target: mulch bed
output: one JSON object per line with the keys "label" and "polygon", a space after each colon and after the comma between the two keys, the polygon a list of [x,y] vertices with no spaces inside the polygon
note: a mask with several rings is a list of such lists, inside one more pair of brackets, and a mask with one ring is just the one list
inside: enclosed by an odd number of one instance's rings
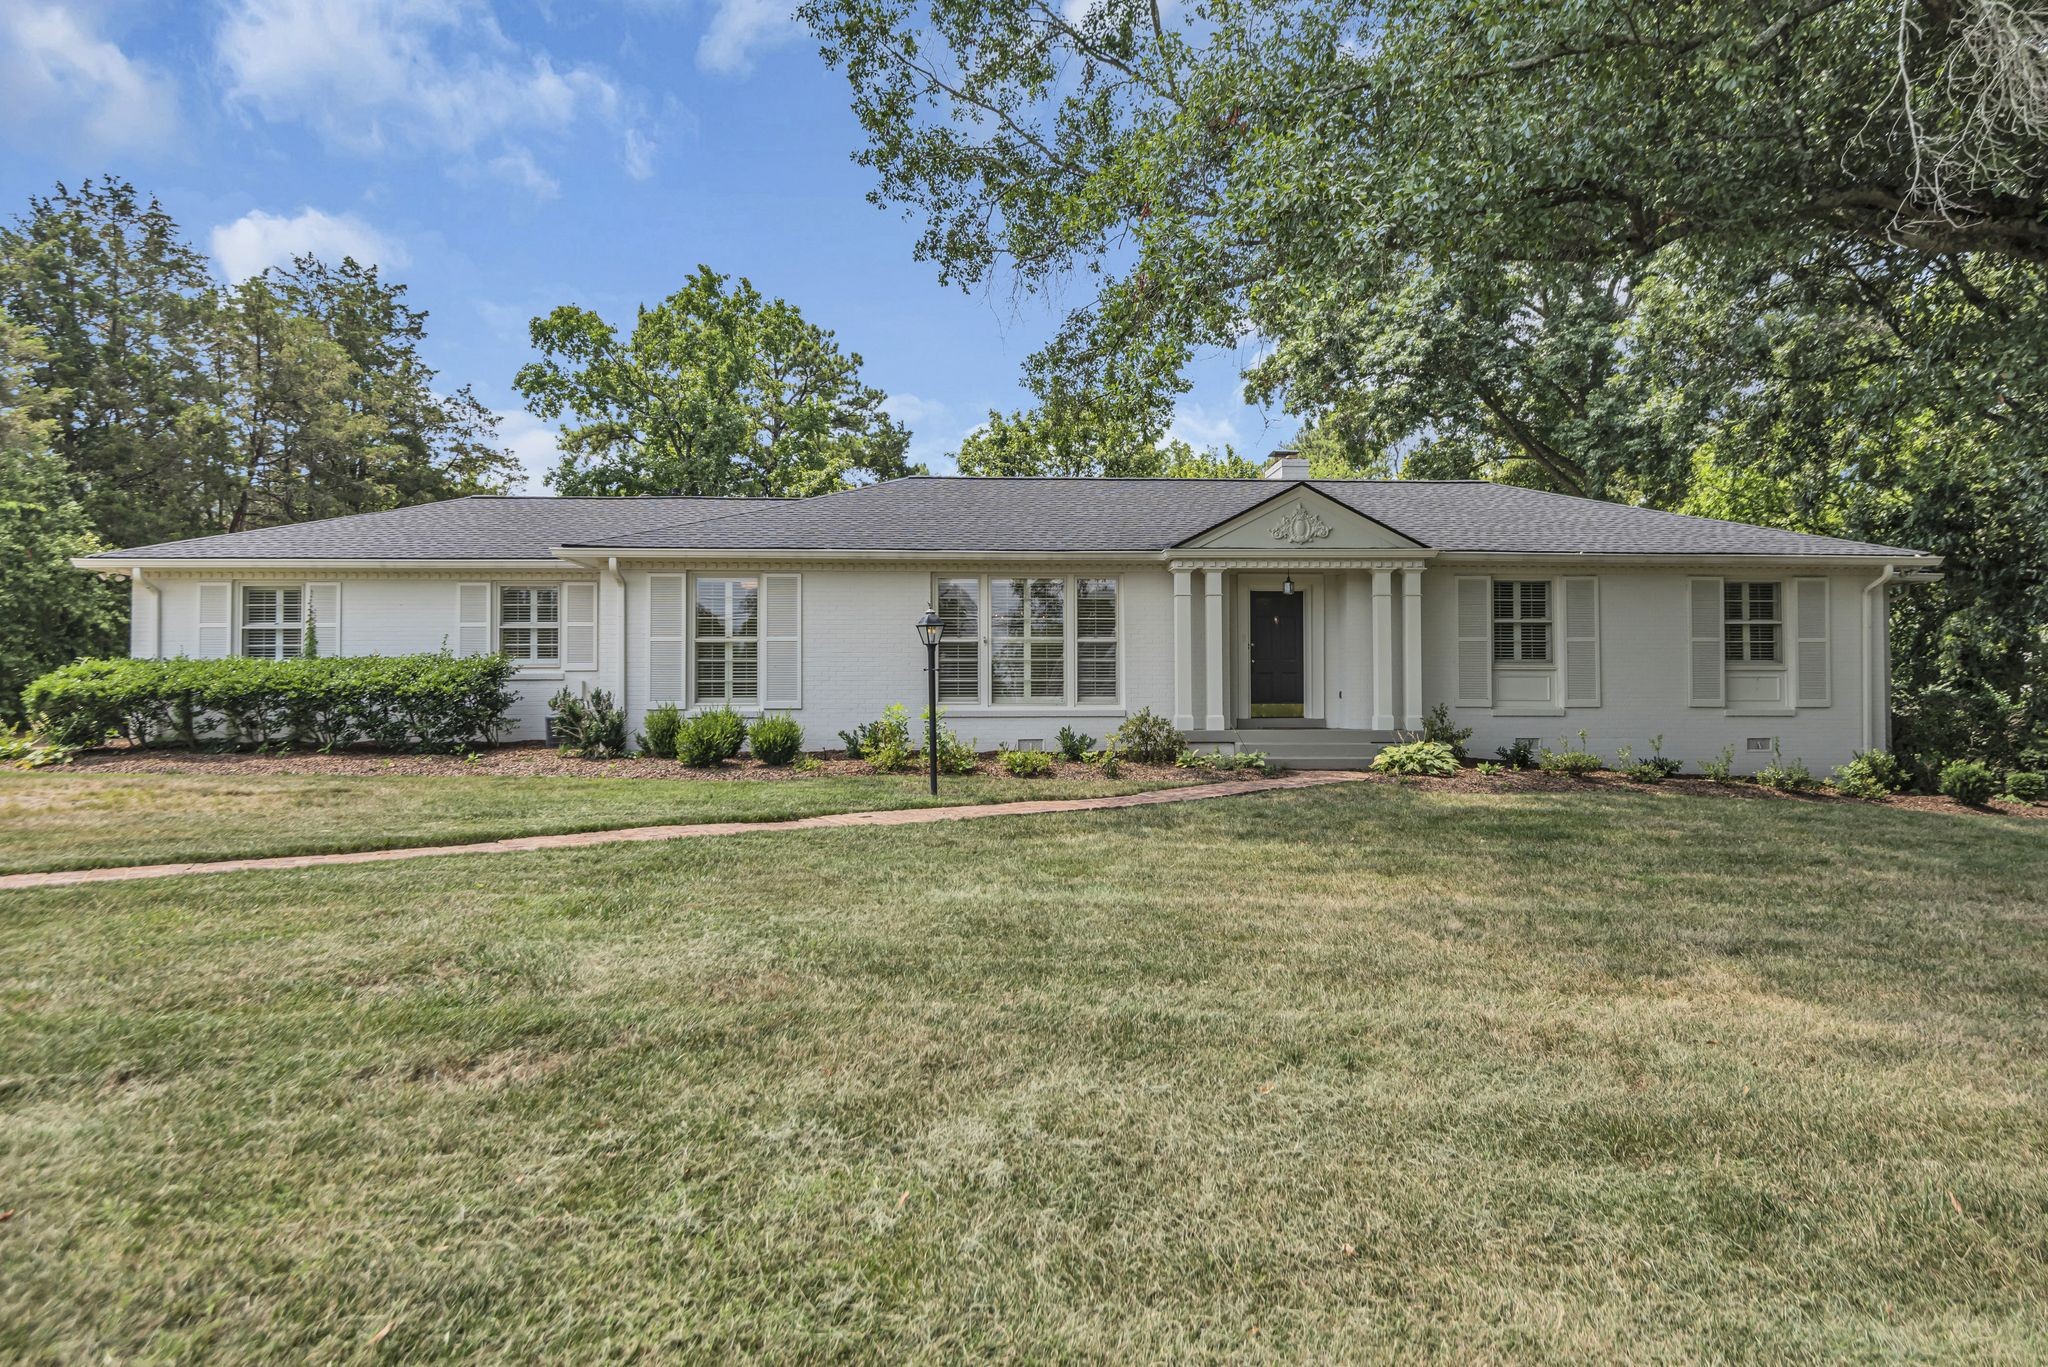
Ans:
{"label": "mulch bed", "polygon": [[[705,782],[740,780],[801,781],[816,776],[872,776],[872,768],[839,752],[819,752],[817,768],[770,767],[746,758],[712,769],[692,769],[668,760],[639,758],[593,761],[563,755],[543,743],[530,742],[481,749],[470,756],[360,749],[336,752],[248,753],[151,750],[116,745],[77,756],[70,768],[103,772],[220,775],[466,776],[626,778]],[[1408,783],[1468,793],[1623,791],[1642,794],[1670,793],[1764,801],[1858,803],[1825,790],[1797,793],[1760,788],[1750,783],[1715,784],[1696,777],[1676,777],[1658,785],[1634,784],[1618,773],[1604,771],[1579,780],[1531,771],[1510,771],[1488,777],[1469,767],[1451,778],[1405,778],[1369,774],[1365,782]],[[1976,809],[1939,795],[1902,794],[1861,804],[1919,811],[2048,819],[2048,805],[2026,805],[2000,798]],[[1158,783],[1212,782],[1233,776],[1126,761],[1121,779]],[[1081,780],[1101,777],[1094,767],[1054,757],[1054,778]],[[1010,777],[993,756],[984,756],[975,772],[992,777]],[[1021,790],[1033,780],[1017,779]]]}

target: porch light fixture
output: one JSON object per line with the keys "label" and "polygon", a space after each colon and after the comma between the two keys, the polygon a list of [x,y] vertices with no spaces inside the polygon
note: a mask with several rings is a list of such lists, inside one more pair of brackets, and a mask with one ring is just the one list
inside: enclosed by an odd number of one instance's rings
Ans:
{"label": "porch light fixture", "polygon": [[1295,591],[1291,575],[1284,579],[1283,584],[1283,595],[1288,596],[1292,596]]}
{"label": "porch light fixture", "polygon": [[936,651],[944,633],[944,620],[929,606],[926,612],[915,624],[916,631],[927,651],[928,699],[928,741],[927,745],[930,793],[935,797],[938,792],[938,747],[939,717],[936,663]]}

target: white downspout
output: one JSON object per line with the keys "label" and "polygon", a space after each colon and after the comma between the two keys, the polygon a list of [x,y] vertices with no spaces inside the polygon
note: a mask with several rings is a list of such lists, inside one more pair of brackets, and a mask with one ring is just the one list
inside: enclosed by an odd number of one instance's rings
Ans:
{"label": "white downspout", "polygon": [[1862,672],[1861,680],[1864,697],[1862,724],[1863,750],[1878,749],[1876,718],[1880,710],[1888,709],[1889,697],[1878,689],[1874,676],[1873,653],[1872,602],[1869,596],[1897,577],[1897,566],[1888,563],[1877,578],[1864,588],[1862,600],[1862,630],[1861,634]]}

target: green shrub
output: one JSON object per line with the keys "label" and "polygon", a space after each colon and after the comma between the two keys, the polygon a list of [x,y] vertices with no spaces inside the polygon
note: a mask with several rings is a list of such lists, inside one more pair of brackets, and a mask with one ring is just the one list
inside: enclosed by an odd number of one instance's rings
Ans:
{"label": "green shrub", "polygon": [[1447,704],[1440,703],[1429,711],[1424,720],[1423,741],[1445,744],[1461,764],[1467,757],[1465,742],[1469,740],[1473,733],[1472,727],[1455,728],[1450,718]]}
{"label": "green shrub", "polygon": [[1831,785],[1844,796],[1868,800],[1880,799],[1904,787],[1907,779],[1903,766],[1891,755],[1881,749],[1856,753],[1849,762],[1838,767],[1830,780]]}
{"label": "green shrub", "polygon": [[1820,780],[1814,776],[1801,759],[1797,758],[1789,762],[1784,761],[1778,744],[1774,739],[1772,748],[1773,762],[1759,770],[1754,779],[1758,786],[1783,791],[1808,791],[1820,787]]}
{"label": "green shrub", "polygon": [[1088,760],[1105,779],[1116,779],[1121,776],[1123,765],[1123,757],[1113,744],[1089,756]]}
{"label": "green shrub", "polygon": [[1079,732],[1070,726],[1062,726],[1057,736],[1058,749],[1063,758],[1071,762],[1082,762],[1094,744],[1094,737]]}
{"label": "green shrub", "polygon": [[247,748],[286,744],[330,749],[360,743],[454,751],[493,741],[506,727],[517,696],[509,686],[514,667],[500,655],[461,657],[440,654],[268,660],[246,659],[90,659],[50,672],[24,689],[26,710],[43,717],[47,738],[67,745],[94,745],[115,734],[139,745],[223,743]]}
{"label": "green shrub", "polygon": [[684,720],[681,710],[673,703],[665,703],[649,710],[644,717],[644,729],[638,738],[638,747],[643,753],[659,758],[676,759],[678,736]]}
{"label": "green shrub", "polygon": [[1451,746],[1442,742],[1426,740],[1388,746],[1380,750],[1371,763],[1370,768],[1376,772],[1398,775],[1419,776],[1450,776],[1458,773],[1459,765]]}
{"label": "green shrub", "polygon": [[2040,803],[2048,794],[2048,775],[2040,772],[2014,771],[2007,777],[2007,795],[2017,801],[2029,804]]}
{"label": "green shrub", "polygon": [[40,739],[34,731],[9,727],[0,728],[0,767],[21,770],[29,770],[70,763],[75,753],[74,747]]}
{"label": "green shrub", "polygon": [[1577,735],[1577,746],[1554,750],[1545,747],[1538,754],[1538,767],[1546,773],[1575,778],[1583,778],[1606,767],[1599,756],[1586,747],[1587,733],[1582,729]]}
{"label": "green shrub", "polygon": [[1116,746],[1126,758],[1136,762],[1162,764],[1173,763],[1183,748],[1180,734],[1168,719],[1145,708],[1126,719],[1118,729],[1114,738]]}
{"label": "green shrub", "polygon": [[865,759],[877,773],[899,772],[910,767],[918,754],[910,734],[908,710],[900,704],[891,704],[877,721],[858,727],[853,735],[859,741],[859,757]]}
{"label": "green shrub", "polygon": [[[944,724],[944,712],[941,708],[938,741],[939,769],[946,774],[966,774],[974,772],[978,768],[979,756],[973,745],[960,739],[952,729]],[[929,709],[920,712],[921,736],[929,738]]]}
{"label": "green shrub", "polygon": [[1514,770],[1523,770],[1535,767],[1538,756],[1538,749],[1534,739],[1520,737],[1507,746],[1497,748],[1496,755],[1502,765]]}
{"label": "green shrub", "polygon": [[1698,762],[1701,774],[1709,783],[1722,784],[1730,782],[1733,776],[1734,754],[1734,747],[1730,745],[1724,747],[1716,759]]}
{"label": "green shrub", "polygon": [[553,715],[554,735],[563,753],[590,759],[605,759],[617,757],[626,751],[625,715],[607,691],[584,689],[575,692],[565,687],[550,699],[548,705]]}
{"label": "green shrub", "polygon": [[1481,776],[1488,777],[1498,777],[1506,771],[1502,765],[1494,762],[1480,762],[1475,767],[1475,772]]}
{"label": "green shrub", "polygon": [[1053,755],[1043,751],[1013,750],[1006,748],[1000,751],[1000,762],[1010,775],[1022,778],[1047,776],[1054,771]]}
{"label": "green shrub", "polygon": [[684,721],[677,735],[676,758],[686,766],[701,768],[715,767],[733,758],[739,753],[746,736],[746,727],[739,715],[729,707],[720,707],[691,716]]}
{"label": "green shrub", "polygon": [[1952,761],[1942,767],[1939,773],[1939,791],[1956,801],[1971,806],[1983,806],[1997,790],[1996,775],[1990,767],[1980,761],[1964,759]]}
{"label": "green shrub", "polygon": [[779,767],[789,765],[803,749],[804,732],[801,724],[787,714],[762,715],[747,732],[747,742],[754,757],[766,766]]}

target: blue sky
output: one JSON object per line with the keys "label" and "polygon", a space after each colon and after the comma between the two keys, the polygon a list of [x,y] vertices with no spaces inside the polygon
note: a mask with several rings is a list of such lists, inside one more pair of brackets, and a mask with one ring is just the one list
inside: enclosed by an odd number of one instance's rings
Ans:
{"label": "blue sky", "polygon": [[[428,356],[449,383],[467,382],[506,419],[503,432],[533,476],[553,465],[551,430],[521,411],[510,377],[528,355],[526,320],[560,303],[581,303],[616,323],[673,290],[700,261],[789,300],[865,358],[865,374],[915,432],[914,454],[946,472],[945,454],[993,408],[1021,404],[1020,364],[1082,295],[1015,298],[1006,284],[972,295],[944,287],[912,254],[917,225],[864,199],[872,178],[849,157],[861,142],[843,83],[787,18],[787,0],[629,0],[517,4],[509,0],[72,0],[0,0],[0,207],[10,218],[54,183],[112,172],[157,197],[226,274],[246,274],[302,250],[377,260],[430,314]],[[1236,376],[1244,357],[1205,357],[1176,419],[1177,436],[1260,455],[1292,434],[1292,420],[1243,405]]]}

